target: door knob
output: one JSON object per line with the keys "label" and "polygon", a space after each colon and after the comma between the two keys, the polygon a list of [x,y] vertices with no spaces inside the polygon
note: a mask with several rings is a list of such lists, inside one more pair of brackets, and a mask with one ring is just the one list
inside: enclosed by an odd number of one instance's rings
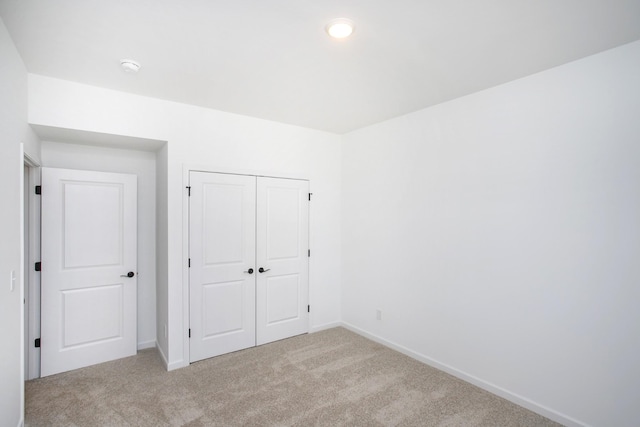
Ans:
{"label": "door knob", "polygon": [[249,268],[246,272],[245,270],[244,273],[253,274],[254,271],[253,268]]}
{"label": "door knob", "polygon": [[268,271],[271,269],[265,269],[262,267],[260,267],[258,271],[260,272],[258,273],[263,273]]}
{"label": "door knob", "polygon": [[131,271],[129,272],[125,275],[121,275],[120,277],[126,277],[131,278],[135,276],[135,273]]}

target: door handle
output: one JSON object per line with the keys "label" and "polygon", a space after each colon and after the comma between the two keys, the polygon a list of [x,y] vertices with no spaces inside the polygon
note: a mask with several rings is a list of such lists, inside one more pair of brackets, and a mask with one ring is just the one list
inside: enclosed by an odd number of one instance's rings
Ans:
{"label": "door handle", "polygon": [[265,269],[262,267],[260,267],[258,271],[260,272],[258,273],[263,273],[271,270],[269,269]]}
{"label": "door handle", "polygon": [[249,268],[246,272],[245,270],[244,273],[253,274],[254,271],[253,268]]}
{"label": "door handle", "polygon": [[120,277],[126,277],[131,278],[135,276],[135,273],[131,271],[129,272],[125,275],[120,275]]}

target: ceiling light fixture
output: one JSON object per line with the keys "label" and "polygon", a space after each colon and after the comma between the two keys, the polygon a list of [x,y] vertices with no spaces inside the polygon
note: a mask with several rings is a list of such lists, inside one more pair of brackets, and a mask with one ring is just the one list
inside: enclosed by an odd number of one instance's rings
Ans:
{"label": "ceiling light fixture", "polygon": [[120,63],[124,71],[128,73],[134,73],[134,74],[138,72],[140,68],[140,64],[135,61],[127,59],[123,59]]}
{"label": "ceiling light fixture", "polygon": [[338,39],[345,38],[351,35],[355,28],[354,22],[348,19],[344,18],[340,18],[331,21],[327,25],[325,29],[330,36]]}

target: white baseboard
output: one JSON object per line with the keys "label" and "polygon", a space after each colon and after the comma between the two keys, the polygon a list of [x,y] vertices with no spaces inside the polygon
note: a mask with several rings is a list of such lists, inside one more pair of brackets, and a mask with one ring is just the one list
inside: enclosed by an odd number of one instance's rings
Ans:
{"label": "white baseboard", "polygon": [[143,342],[139,342],[137,345],[137,351],[156,347],[156,342],[155,340],[151,340],[149,341]]}
{"label": "white baseboard", "polygon": [[167,357],[162,350],[162,348],[156,341],[156,348],[161,357],[164,364],[164,368],[168,371],[172,371],[179,368],[183,368],[187,366],[189,366],[189,364],[184,364],[182,360],[180,360],[170,363],[167,361]]}
{"label": "white baseboard", "polygon": [[155,346],[162,359],[163,362],[166,370],[170,371],[188,366],[190,364],[186,363],[186,365],[183,360],[179,360],[171,363],[169,363],[167,358],[160,345],[156,342]]}
{"label": "white baseboard", "polygon": [[167,365],[167,371],[172,371],[177,369],[182,368],[189,366],[189,363],[184,363],[184,361],[182,359],[171,363]]}
{"label": "white baseboard", "polygon": [[162,360],[164,364],[166,370],[170,370],[168,368],[168,363],[167,358],[162,349],[160,345],[156,342],[156,346],[155,344],[156,349],[161,357]]}
{"label": "white baseboard", "polygon": [[409,349],[403,346],[368,332],[346,322],[340,322],[340,325],[351,331],[371,340],[390,348],[437,369],[445,372],[516,404],[564,425],[574,427],[588,427],[588,424],[580,421],[561,413],[539,404],[531,400],[474,376]]}
{"label": "white baseboard", "polygon": [[156,346],[155,346],[159,353],[165,368],[167,371],[171,371],[189,366],[189,363],[184,363],[184,360],[181,359],[174,362],[169,363],[167,360],[167,356],[162,350],[162,346],[161,348],[157,341],[156,340]]}
{"label": "white baseboard", "polygon": [[331,322],[316,326],[314,326],[309,329],[309,333],[313,333],[337,327],[343,326],[343,323],[339,321],[335,321],[337,322]]}

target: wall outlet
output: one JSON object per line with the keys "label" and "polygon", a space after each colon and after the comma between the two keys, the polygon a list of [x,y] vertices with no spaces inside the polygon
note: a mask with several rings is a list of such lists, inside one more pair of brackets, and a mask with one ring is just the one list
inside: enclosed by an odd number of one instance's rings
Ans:
{"label": "wall outlet", "polygon": [[382,311],[379,309],[377,309],[376,312],[376,320],[382,320]]}
{"label": "wall outlet", "polygon": [[15,271],[12,270],[10,273],[10,292],[13,292],[15,289],[16,279],[16,275]]}

